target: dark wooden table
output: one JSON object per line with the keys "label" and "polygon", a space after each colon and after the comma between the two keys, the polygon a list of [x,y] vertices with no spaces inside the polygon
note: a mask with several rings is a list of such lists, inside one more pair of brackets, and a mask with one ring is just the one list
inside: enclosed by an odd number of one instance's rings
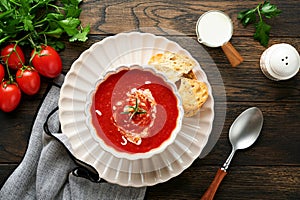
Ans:
{"label": "dark wooden table", "polygon": [[[184,37],[163,31],[165,27],[184,34],[188,38],[196,39],[195,28],[196,22],[200,15],[206,11],[214,9],[221,10],[227,13],[233,21],[234,27],[234,33],[231,42],[244,58],[244,62],[236,68],[231,67],[221,49],[202,47],[207,51],[214,61],[224,82],[227,101],[225,110],[226,114],[225,123],[219,122],[219,127],[222,131],[220,138],[211,152],[204,159],[198,159],[183,173],[167,182],[147,188],[146,199],[199,199],[213,179],[217,170],[224,162],[231,150],[228,138],[228,131],[231,124],[234,120],[244,109],[254,106],[258,107],[262,110],[265,120],[261,135],[252,148],[238,152],[233,159],[228,174],[224,179],[214,199],[300,199],[300,193],[300,100],[300,74],[287,81],[275,82],[267,79],[262,73],[259,67],[260,56],[266,48],[261,46],[252,36],[254,32],[253,26],[244,27],[237,19],[237,12],[256,6],[261,1],[219,1],[215,0],[203,1],[183,1],[177,0],[167,1],[127,1],[123,0],[105,1],[84,0],[81,5],[82,11],[81,18],[84,25],[90,22],[91,30],[88,42],[76,44],[67,44],[66,49],[60,53],[63,60],[64,73],[68,72],[73,61],[92,44],[108,36],[145,27],[153,27],[160,35],[164,35],[171,39],[184,41]],[[0,112],[0,181],[1,185],[19,164],[26,150],[32,124],[36,113],[51,80],[44,79],[40,93],[32,97],[24,96],[21,104],[15,112],[7,113]],[[267,21],[272,26],[269,45],[280,43],[288,43],[294,46],[299,52],[300,48],[300,2],[293,0],[274,0],[270,3],[276,4],[282,11],[279,17]],[[200,45],[187,47],[195,56]],[[222,109],[222,102],[218,102],[219,97],[215,96],[216,104]],[[203,62],[209,77],[213,79],[209,74],[209,68]],[[201,58],[196,57],[201,63]],[[220,111],[216,107],[216,112]]]}

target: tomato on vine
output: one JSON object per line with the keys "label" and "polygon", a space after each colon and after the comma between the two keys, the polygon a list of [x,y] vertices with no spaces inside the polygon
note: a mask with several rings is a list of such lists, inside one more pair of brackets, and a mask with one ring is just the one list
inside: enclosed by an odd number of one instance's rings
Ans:
{"label": "tomato on vine", "polygon": [[0,82],[4,79],[5,75],[5,72],[4,67],[1,63],[0,66]]}
{"label": "tomato on vine", "polygon": [[5,81],[1,83],[0,88],[0,109],[5,112],[10,112],[16,109],[20,102],[21,98],[21,91],[16,83],[13,83],[9,81]]}
{"label": "tomato on vine", "polygon": [[[50,0],[40,1],[12,1],[14,0],[4,1],[0,1],[2,6],[0,10],[1,20],[0,43],[1,47],[0,50],[2,65],[0,65],[0,110],[7,112],[14,110],[20,102],[21,94],[24,93],[29,95],[36,94],[40,88],[41,80],[40,76],[44,76],[49,78],[53,78],[59,75],[62,70],[62,61],[57,51],[65,48],[64,42],[66,38],[71,42],[79,41],[84,43],[88,38],[88,34],[90,31],[90,25],[82,26],[79,18],[81,10],[79,7],[81,0],[69,1],[54,1]],[[19,45],[26,48],[35,48],[28,63],[25,63],[25,57],[23,52]],[[34,67],[36,69],[26,67],[27,64]],[[42,44],[48,44],[49,46]]]}
{"label": "tomato on vine", "polygon": [[55,49],[50,46],[44,45],[42,45],[40,50],[38,49],[34,49],[31,54],[32,62],[32,64],[37,71],[42,75],[49,78],[54,78],[58,76],[61,72],[62,70],[62,61],[59,55]]}
{"label": "tomato on vine", "polygon": [[20,69],[19,69],[16,74],[16,81],[18,84],[18,85],[22,92],[23,92],[28,95],[33,95],[37,93],[39,91],[40,87],[40,76],[36,70],[34,68],[30,67],[24,67]]}
{"label": "tomato on vine", "polygon": [[12,69],[16,70],[20,68],[24,65],[25,61],[25,57],[23,52],[21,48],[16,44],[10,44],[6,46],[1,50],[1,56],[3,61]]}

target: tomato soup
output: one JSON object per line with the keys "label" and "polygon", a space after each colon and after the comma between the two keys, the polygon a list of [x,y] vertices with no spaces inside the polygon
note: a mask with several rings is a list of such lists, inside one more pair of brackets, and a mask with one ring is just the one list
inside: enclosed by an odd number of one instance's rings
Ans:
{"label": "tomato soup", "polygon": [[134,153],[145,153],[160,146],[165,141],[170,138],[171,134],[176,127],[179,114],[178,101],[172,89],[161,76],[155,75],[155,73],[149,70],[145,70],[137,68],[122,68],[117,72],[109,75],[102,81],[98,85],[94,94],[91,108],[92,122],[98,136],[108,145],[121,152]]}

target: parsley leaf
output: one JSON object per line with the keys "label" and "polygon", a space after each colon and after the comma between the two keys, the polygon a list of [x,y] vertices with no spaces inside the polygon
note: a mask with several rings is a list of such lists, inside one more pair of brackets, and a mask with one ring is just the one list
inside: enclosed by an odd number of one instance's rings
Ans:
{"label": "parsley leaf", "polygon": [[281,13],[281,9],[280,11],[275,5],[270,4],[270,2],[269,1],[265,1],[263,5],[261,7],[261,13],[267,18],[271,18],[276,16],[280,14]]}
{"label": "parsley leaf", "polygon": [[271,29],[271,26],[262,21],[259,21],[256,25],[256,30],[253,36],[256,40],[260,41],[261,44],[266,47],[268,45],[270,29]]}
{"label": "parsley leaf", "polygon": [[90,30],[90,26],[89,25],[83,28],[81,28],[81,30],[71,38],[68,40],[71,42],[78,41],[76,40],[83,42],[84,42],[88,39],[87,34],[88,34]]}
{"label": "parsley leaf", "polygon": [[241,20],[241,21],[244,26],[248,26],[247,25],[256,21],[256,10],[254,9],[249,9],[251,10],[246,10],[239,13],[238,14],[238,19]]}
{"label": "parsley leaf", "polygon": [[66,33],[70,36],[72,36],[78,33],[77,27],[80,25],[80,20],[76,18],[68,18],[66,19],[65,19],[58,21],[58,25],[59,24],[61,28],[63,28]]}
{"label": "parsley leaf", "polygon": [[[254,8],[239,12],[237,17],[245,27],[250,24],[255,24],[255,26],[256,30],[253,36],[255,40],[259,40],[260,44],[266,47],[268,45],[269,39],[269,35],[271,27],[270,25],[263,21],[263,16],[268,19],[278,16],[281,12],[276,6],[272,4],[268,1],[264,1],[264,2],[259,4]],[[259,19],[258,23],[257,21],[257,14],[259,18]]]}

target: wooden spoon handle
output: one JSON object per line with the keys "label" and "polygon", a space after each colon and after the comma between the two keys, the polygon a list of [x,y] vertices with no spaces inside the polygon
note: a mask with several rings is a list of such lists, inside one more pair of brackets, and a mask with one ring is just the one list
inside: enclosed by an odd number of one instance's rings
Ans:
{"label": "wooden spoon handle", "polygon": [[213,181],[212,182],[209,187],[201,198],[201,200],[211,200],[213,199],[216,192],[221,182],[227,173],[227,172],[221,169],[218,169],[218,170]]}
{"label": "wooden spoon handle", "polygon": [[221,47],[228,59],[232,66],[232,67],[236,67],[238,65],[242,62],[243,62],[243,58],[242,57],[238,52],[233,46],[230,42],[228,42],[221,46]]}

